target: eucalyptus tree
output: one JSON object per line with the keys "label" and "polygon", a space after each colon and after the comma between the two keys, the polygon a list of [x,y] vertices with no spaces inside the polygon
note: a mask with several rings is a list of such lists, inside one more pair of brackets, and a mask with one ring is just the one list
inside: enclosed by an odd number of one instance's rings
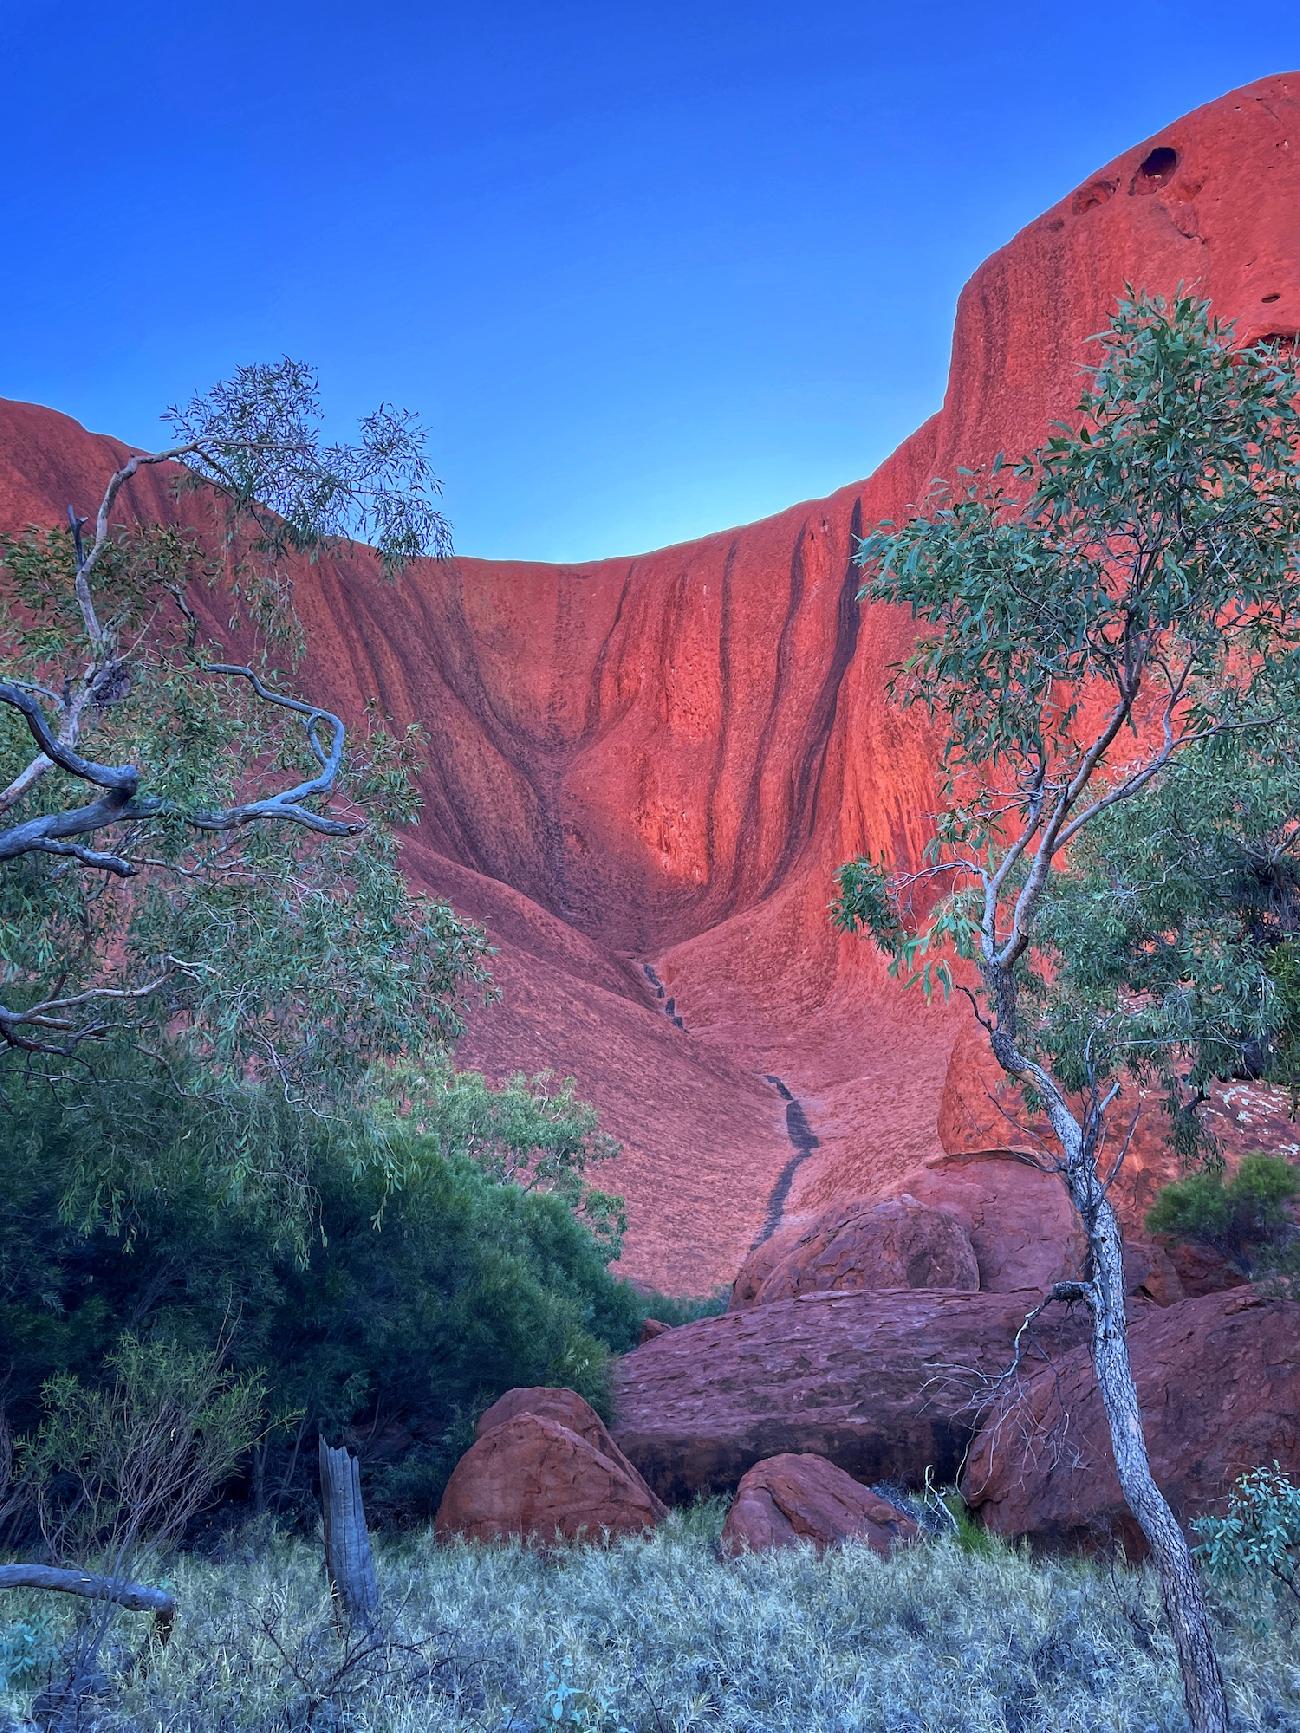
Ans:
{"label": "eucalyptus tree", "polygon": [[840,869],[834,913],[843,928],[869,932],[904,981],[966,993],[999,1065],[1047,1125],[1040,1162],[1063,1180],[1086,1235],[1086,1266],[1043,1299],[1087,1307],[1093,1360],[1123,1494],[1150,1546],[1179,1658],[1191,1724],[1200,1733],[1226,1728],[1227,1707],[1199,1579],[1185,1537],[1151,1473],[1127,1343],[1121,1229],[1111,1195],[1134,1122],[1130,1107],[1139,1088],[1162,1088],[1184,1147],[1203,1137],[1195,1114],[1210,1079],[1285,1063],[1298,1025],[1287,926],[1300,844],[1300,412],[1300,373],[1284,344],[1242,347],[1206,304],[1182,293],[1168,302],[1128,292],[1099,343],[1075,416],[1031,456],[964,471],[907,524],[884,526],[860,545],[866,597],[908,606],[918,627],[914,651],[893,675],[893,697],[926,713],[941,745],[940,805],[923,859],[858,859]]}
{"label": "eucalyptus tree", "polygon": [[[0,1090],[36,1078],[77,1114],[95,1096],[82,1190],[88,1206],[113,1211],[125,1195],[166,1181],[150,1156],[161,1097],[191,1101],[184,1142],[204,1149],[214,1177],[230,1196],[258,1196],[298,1221],[305,1201],[292,1147],[295,1119],[358,1110],[381,1064],[411,1050],[435,1052],[458,1033],[461,995],[484,980],[485,939],[443,903],[409,893],[398,868],[395,827],[414,818],[418,732],[390,733],[373,710],[353,726],[301,686],[302,633],[293,607],[292,558],[369,539],[390,577],[420,555],[446,553],[450,539],[418,420],[386,405],[364,419],[352,443],[325,438],[314,373],[291,360],[250,367],[168,414],[173,440],[106,473],[98,500],[69,502],[67,525],[35,528],[0,545]],[[162,464],[184,497],[171,524],[126,528],[133,479]],[[229,616],[229,643],[201,622]],[[371,1126],[372,1155],[384,1160],[383,1138]]]}

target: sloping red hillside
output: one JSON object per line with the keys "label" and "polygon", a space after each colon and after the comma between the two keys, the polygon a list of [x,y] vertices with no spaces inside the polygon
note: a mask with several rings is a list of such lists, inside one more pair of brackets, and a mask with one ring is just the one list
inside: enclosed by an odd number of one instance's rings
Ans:
{"label": "sloping red hillside", "polygon": [[[899,994],[863,948],[833,936],[824,916],[834,866],[859,851],[916,849],[931,800],[933,754],[922,727],[884,703],[887,669],[907,645],[908,623],[893,610],[855,606],[854,534],[907,508],[954,466],[1034,444],[1075,399],[1086,343],[1127,281],[1158,293],[1184,283],[1210,296],[1246,337],[1300,328],[1300,75],[1266,79],[1194,112],[1112,163],[1022,232],[976,273],[959,303],[945,405],[869,480],[757,524],[656,553],[570,568],[464,559],[423,566],[392,589],[364,553],[302,570],[297,593],[309,627],[311,689],[348,711],[375,693],[398,722],[418,717],[432,737],[424,819],[408,854],[411,874],[492,929],[504,1002],[479,1017],[461,1056],[495,1074],[519,1068],[573,1072],[627,1149],[612,1183],[630,1202],[626,1269],[673,1291],[701,1292],[729,1278],[766,1222],[837,1196],[893,1188],[940,1147],[939,1106],[948,1082],[947,1139],[993,1141],[982,1086],[967,1059],[948,1077],[956,1017]],[[67,503],[90,506],[123,448],[46,409],[5,402],[0,405],[0,525],[59,521]],[[145,515],[176,515],[165,477],[138,477],[132,507]]]}

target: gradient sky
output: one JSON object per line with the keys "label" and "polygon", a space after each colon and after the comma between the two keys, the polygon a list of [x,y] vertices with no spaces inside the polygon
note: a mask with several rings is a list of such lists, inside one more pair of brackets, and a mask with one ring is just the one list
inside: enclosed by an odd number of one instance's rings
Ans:
{"label": "gradient sky", "polygon": [[1232,86],[1300,64],[1300,7],[1274,8],[1256,29],[1228,28],[1221,0],[1116,5],[827,3],[437,4],[415,0],[212,0],[202,6],[0,0],[5,162],[0,272],[1,394],[45,402],[142,446],[159,442],[158,411],[247,361],[287,352],[317,364],[334,430],[382,398],[418,409],[427,423],[460,553],[570,560],[639,551],[751,519],[864,476],[941,401],[956,294],[984,256],[1113,155]]}

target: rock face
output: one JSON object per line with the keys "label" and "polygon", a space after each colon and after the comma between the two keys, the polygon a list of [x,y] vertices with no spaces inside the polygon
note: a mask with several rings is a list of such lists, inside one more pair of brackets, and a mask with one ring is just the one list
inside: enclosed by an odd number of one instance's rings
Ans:
{"label": "rock face", "polygon": [[[808,1295],[759,1305],[678,1328],[625,1356],[616,1366],[614,1439],[661,1498],[678,1503],[698,1493],[730,1492],[755,1463],[774,1455],[812,1453],[826,1458],[864,1484],[888,1482],[919,1487],[929,1466],[940,1481],[955,1477],[975,1423],[971,1400],[984,1379],[1002,1370],[1027,1307],[1023,1296],[895,1291]],[[1080,1340],[1081,1327],[1070,1319],[1050,1316],[1044,1340],[1059,1346]]]}
{"label": "rock face", "polygon": [[886,1557],[896,1545],[916,1539],[916,1525],[906,1513],[818,1455],[786,1453],[759,1462],[743,1475],[720,1536],[723,1551],[732,1554],[811,1543],[818,1552],[848,1540],[862,1541]]}
{"label": "rock face", "polygon": [[611,1439],[598,1417],[580,1397],[568,1390],[522,1389],[509,1392],[480,1420],[477,1440],[460,1460],[446,1488],[435,1522],[436,1537],[445,1541],[457,1536],[480,1541],[520,1537],[545,1544],[556,1540],[599,1539],[603,1533],[640,1533],[653,1527],[667,1512]]}
{"label": "rock face", "polygon": [[[295,577],[308,646],[301,688],[354,719],[372,695],[397,728],[421,722],[431,738],[420,828],[404,854],[410,877],[491,929],[501,1001],[473,1018],[461,1058],[495,1076],[544,1068],[574,1076],[626,1153],[600,1180],[628,1200],[625,1271],[670,1292],[704,1294],[732,1278],[769,1217],[907,1189],[937,1147],[940,1101],[952,1126],[987,1109],[980,1079],[950,1057],[962,1016],[903,993],[866,946],[836,935],[825,918],[832,870],[851,855],[885,850],[917,865],[935,800],[935,744],[917,712],[901,715],[885,701],[889,667],[909,651],[912,627],[902,610],[856,606],[855,536],[912,508],[936,475],[1035,445],[1076,400],[1088,342],[1127,281],[1164,293],[1183,282],[1208,295],[1245,338],[1300,330],[1300,79],[1282,74],[1225,97],[1167,126],[1095,173],[986,261],[960,296],[943,407],[870,478],[764,521],[678,547],[571,568],[466,559],[420,566],[394,588],[364,550],[325,557]],[[124,448],[48,410],[0,404],[0,530],[65,523],[68,504],[92,512]],[[176,499],[161,467],[133,481],[121,513],[209,527],[198,494]],[[794,1171],[785,1101],[769,1075],[799,1099],[818,1146]],[[228,608],[203,590],[193,600],[207,628],[220,631]],[[1158,177],[1143,167],[1154,148],[1174,153]],[[1007,1141],[1000,1124],[963,1148]]]}
{"label": "rock face", "polygon": [[[1300,1303],[1264,1300],[1253,1290],[1239,1289],[1144,1312],[1130,1327],[1131,1352],[1153,1471],[1181,1523],[1217,1510],[1238,1474],[1276,1459],[1289,1474],[1300,1473]],[[1022,1406],[1001,1423],[990,1420],[976,1440],[962,1485],[964,1494],[983,1522],[998,1533],[1049,1543],[1094,1542],[1114,1534],[1135,1554],[1143,1551],[1143,1541],[1119,1494],[1104,1416],[1086,1348],[1078,1348],[1030,1382]],[[1022,1426],[1033,1434],[1030,1449],[1022,1443]]]}
{"label": "rock face", "polygon": [[1161,1246],[1187,1299],[1245,1286],[1246,1278],[1242,1271],[1222,1254],[1208,1246],[1194,1242],[1169,1240]]}
{"label": "rock face", "polygon": [[968,1233],[955,1216],[927,1206],[907,1195],[877,1203],[866,1203],[825,1211],[797,1236],[785,1235],[767,1257],[763,1245],[745,1262],[733,1287],[732,1309],[812,1292],[907,1288],[973,1291],[980,1287],[980,1272]]}
{"label": "rock face", "polygon": [[1124,1249],[1124,1267],[1127,1292],[1159,1306],[1168,1306],[1190,1297],[1175,1262],[1164,1245],[1136,1234],[1126,1234]]}
{"label": "rock face", "polygon": [[966,1227],[978,1266],[980,1288],[1000,1293],[1033,1289],[1043,1292],[1055,1281],[1079,1274],[1084,1254],[1084,1239],[1068,1197],[1058,1177],[1027,1165],[1010,1152],[991,1150],[968,1156],[950,1156],[932,1163],[908,1181],[908,1191],[921,1202],[954,1217]]}

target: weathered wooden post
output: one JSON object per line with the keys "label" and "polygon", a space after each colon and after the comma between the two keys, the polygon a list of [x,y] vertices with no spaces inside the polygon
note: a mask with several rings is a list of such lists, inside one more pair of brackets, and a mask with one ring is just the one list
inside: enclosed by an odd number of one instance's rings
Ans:
{"label": "weathered wooden post", "polygon": [[334,1600],[349,1623],[373,1627],[378,1616],[380,1601],[371,1546],[366,1524],[360,1486],[358,1461],[344,1448],[331,1448],[322,1435],[319,1440],[319,1469],[323,1516],[325,1564]]}

